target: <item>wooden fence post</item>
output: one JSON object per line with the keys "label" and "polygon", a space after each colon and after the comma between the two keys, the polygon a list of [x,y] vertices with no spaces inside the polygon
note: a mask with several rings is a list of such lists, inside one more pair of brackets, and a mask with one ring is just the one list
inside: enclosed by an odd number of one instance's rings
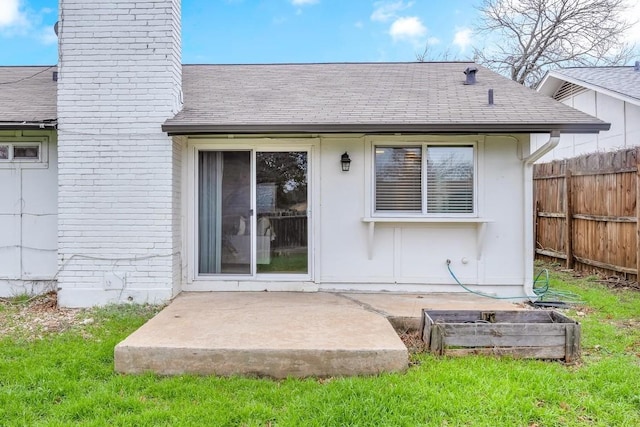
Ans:
{"label": "wooden fence post", "polygon": [[572,189],[572,174],[570,169],[566,166],[565,175],[565,249],[567,258],[566,259],[566,268],[571,270],[574,266],[573,249],[573,212]]}

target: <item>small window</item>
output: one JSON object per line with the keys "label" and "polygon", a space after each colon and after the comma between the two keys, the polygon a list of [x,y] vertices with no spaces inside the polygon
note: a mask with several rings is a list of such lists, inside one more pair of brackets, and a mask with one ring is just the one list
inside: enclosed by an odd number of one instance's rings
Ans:
{"label": "small window", "polygon": [[14,145],[13,150],[13,156],[14,160],[39,160],[39,151],[40,147],[37,145]]}
{"label": "small window", "polygon": [[43,157],[42,148],[43,146],[41,142],[5,142],[0,140],[0,163],[4,164],[3,168],[7,168],[10,163],[27,163],[32,165],[41,164],[39,163],[45,164],[47,159]]}
{"label": "small window", "polygon": [[474,214],[475,198],[474,192],[475,184],[475,149],[473,145],[457,145],[423,144],[419,146],[375,146],[374,166],[375,172],[375,213],[443,214]]}

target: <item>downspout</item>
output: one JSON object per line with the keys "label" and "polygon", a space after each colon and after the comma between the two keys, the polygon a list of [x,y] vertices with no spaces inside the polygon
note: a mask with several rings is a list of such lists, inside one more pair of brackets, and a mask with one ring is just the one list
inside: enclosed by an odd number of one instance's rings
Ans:
{"label": "downspout", "polygon": [[526,166],[530,166],[550,151],[554,149],[559,143],[560,139],[560,132],[556,130],[550,132],[550,138],[544,145],[540,147],[534,152],[523,158],[523,161]]}
{"label": "downspout", "polygon": [[523,229],[524,235],[524,281],[523,286],[524,294],[532,300],[538,299],[533,290],[533,279],[534,241],[535,237],[532,232],[533,228],[533,180],[532,171],[534,163],[556,147],[559,143],[560,139],[560,132],[554,129],[550,134],[549,140],[535,151],[527,156],[522,158],[523,165],[524,205],[524,225]]}

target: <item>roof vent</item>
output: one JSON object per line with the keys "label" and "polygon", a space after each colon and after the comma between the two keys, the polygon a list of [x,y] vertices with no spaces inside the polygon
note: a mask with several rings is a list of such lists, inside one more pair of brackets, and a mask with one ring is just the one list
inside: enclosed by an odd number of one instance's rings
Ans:
{"label": "roof vent", "polygon": [[55,82],[59,81],[58,80],[58,71],[53,71],[52,76],[52,80]]}
{"label": "roof vent", "polygon": [[490,105],[494,105],[494,91],[493,89],[489,89],[488,92],[488,104]]}
{"label": "roof vent", "polygon": [[475,67],[467,67],[464,72],[466,76],[466,80],[464,84],[467,85],[472,85],[476,83],[476,74],[479,68]]}
{"label": "roof vent", "polygon": [[640,61],[636,61],[635,63],[634,70],[635,71],[640,71]]}
{"label": "roof vent", "polygon": [[581,86],[565,81],[558,89],[553,96],[553,100],[554,99],[558,101],[562,101],[566,99],[579,94],[586,91],[587,89]]}

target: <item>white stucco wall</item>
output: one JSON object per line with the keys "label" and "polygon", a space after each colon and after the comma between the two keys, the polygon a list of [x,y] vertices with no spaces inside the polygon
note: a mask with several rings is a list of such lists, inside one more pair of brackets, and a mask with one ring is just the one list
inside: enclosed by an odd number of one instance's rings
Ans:
{"label": "white stucco wall", "polygon": [[171,138],[161,131],[161,124],[180,110],[181,98],[180,0],[104,1],[66,0],[61,5],[59,33],[60,51],[58,91],[59,189],[59,303],[64,306],[83,306],[123,301],[150,302],[166,300],[177,292],[176,277],[180,276],[180,251],[178,197],[180,185],[180,149],[176,152]]}
{"label": "white stucco wall", "polygon": [[[446,258],[452,261],[451,268],[464,284],[484,284],[487,292],[498,292],[498,285],[513,285],[514,288],[502,292],[519,292],[524,280],[524,232],[523,166],[517,155],[517,145],[513,139],[502,137],[488,137],[478,144],[478,216],[491,221],[486,227],[482,247],[478,251],[478,224],[437,223],[377,223],[375,227],[373,257],[368,259],[368,225],[362,221],[362,217],[371,216],[371,209],[366,192],[372,191],[370,170],[365,166],[373,159],[370,147],[360,138],[323,138],[321,147],[320,220],[320,267],[317,279],[322,289],[386,290],[461,291],[447,271]],[[339,172],[340,164],[336,161],[346,149],[352,157],[351,171],[347,173]],[[424,139],[429,142],[462,142],[460,138],[435,137],[429,136]],[[397,141],[402,137],[389,139]]]}
{"label": "white stucco wall", "polygon": [[0,261],[0,297],[10,297],[25,294],[31,294],[55,289],[54,279],[57,268],[57,149],[55,132],[51,131],[0,131],[0,143],[22,143],[37,142],[41,144],[41,161],[7,162],[0,162]]}
{"label": "white stucco wall", "polygon": [[[309,283],[281,282],[271,284],[248,277],[236,279],[198,278],[195,272],[195,169],[196,148],[209,150],[248,149],[267,150],[271,147],[294,146],[298,144],[311,146],[310,172],[311,244],[311,282],[317,289],[334,290],[379,291],[464,292],[447,271],[446,259],[452,260],[451,268],[462,282],[484,292],[506,296],[523,296],[523,284],[532,279],[532,255],[525,249],[533,244],[527,234],[531,227],[531,203],[525,192],[525,169],[519,155],[520,151],[529,152],[529,135],[518,135],[519,142],[513,136],[407,136],[373,137],[341,135],[321,135],[317,136],[277,137],[234,137],[232,146],[227,137],[189,138],[183,164],[187,165],[184,176],[185,247],[191,266],[184,286],[188,290],[313,290]],[[385,141],[418,143],[422,142],[477,143],[477,217],[488,222],[483,234],[480,223],[453,223],[447,218],[426,223],[376,223],[372,254],[369,258],[369,224],[362,219],[373,216],[370,204],[373,197],[372,173],[373,155],[372,139],[378,142]],[[340,157],[346,150],[351,158],[351,171],[341,171]]]}
{"label": "white stucco wall", "polygon": [[[587,90],[571,96],[561,102],[579,110],[597,117],[606,122],[611,123],[611,129],[597,134],[562,134],[560,144],[553,150],[538,161],[540,163],[596,152],[612,151],[640,145],[640,106],[622,100],[593,90]],[[536,148],[548,141],[548,135],[532,135],[532,145]]]}

